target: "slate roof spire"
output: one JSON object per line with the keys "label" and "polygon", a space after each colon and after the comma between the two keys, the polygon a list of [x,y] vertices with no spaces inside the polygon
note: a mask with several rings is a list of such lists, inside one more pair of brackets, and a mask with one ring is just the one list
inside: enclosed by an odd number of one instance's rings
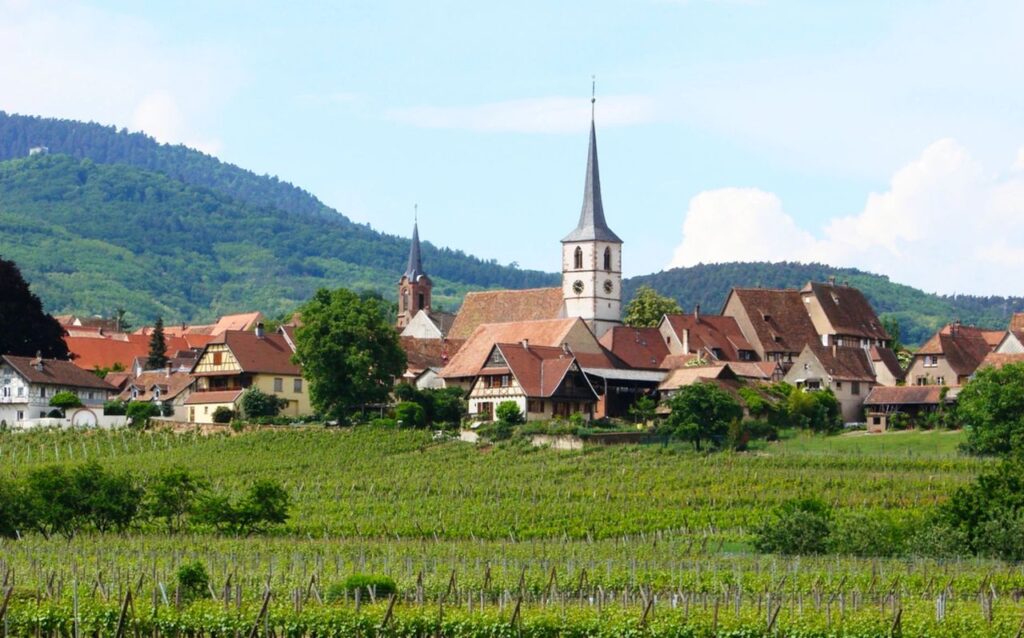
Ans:
{"label": "slate roof spire", "polygon": [[404,275],[409,281],[414,282],[427,275],[422,267],[421,254],[421,249],[418,231],[418,204],[414,208],[414,227],[408,260],[406,269]]}
{"label": "slate roof spire", "polygon": [[622,243],[621,239],[609,228],[605,219],[601,195],[594,114],[594,106],[596,99],[592,94],[592,113],[583,203],[578,224],[574,230],[562,240],[562,242],[593,241],[602,241]]}

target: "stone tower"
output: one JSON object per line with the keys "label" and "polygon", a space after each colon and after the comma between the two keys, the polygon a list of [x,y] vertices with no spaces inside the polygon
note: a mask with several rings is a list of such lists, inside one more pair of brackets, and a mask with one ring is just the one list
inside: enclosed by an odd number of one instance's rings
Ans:
{"label": "stone tower", "polygon": [[607,225],[602,205],[595,127],[592,115],[583,203],[577,227],[562,240],[562,288],[567,316],[583,318],[599,339],[608,329],[621,324],[622,241]]}
{"label": "stone tower", "polygon": [[432,283],[422,267],[420,242],[418,234],[418,222],[414,222],[414,228],[406,270],[400,279],[398,286],[399,291],[397,327],[402,330],[421,309],[430,312]]}

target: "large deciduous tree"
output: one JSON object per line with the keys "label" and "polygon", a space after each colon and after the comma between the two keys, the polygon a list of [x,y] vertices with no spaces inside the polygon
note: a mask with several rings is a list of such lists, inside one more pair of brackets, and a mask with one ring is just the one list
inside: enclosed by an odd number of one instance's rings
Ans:
{"label": "large deciduous tree", "polygon": [[977,454],[1001,454],[1024,449],[1024,364],[1010,364],[1001,368],[985,367],[978,371],[973,379],[966,384],[958,395],[956,411],[957,417],[968,429],[967,447]]}
{"label": "large deciduous tree", "polygon": [[644,285],[639,288],[630,302],[626,305],[625,324],[632,327],[656,327],[660,322],[663,316],[667,314],[682,314],[682,309],[676,301],[668,297],[661,295],[651,287]]}
{"label": "large deciduous tree", "polygon": [[63,338],[63,329],[55,319],[44,312],[39,298],[31,292],[28,285],[14,262],[0,259],[0,354],[10,354],[20,356],[34,356],[39,353],[48,358],[68,359],[69,353]]}
{"label": "large deciduous tree", "polygon": [[386,402],[396,379],[404,372],[407,364],[396,330],[386,319],[386,304],[379,299],[368,295],[360,296],[346,289],[330,290],[321,289],[301,309],[302,326],[296,330],[296,362],[302,365],[304,376],[308,379],[311,403],[319,413],[342,422],[347,420],[352,411],[368,404]]}
{"label": "large deciduous tree", "polygon": [[743,417],[743,410],[740,404],[730,393],[712,382],[700,382],[682,388],[667,401],[671,412],[665,421],[662,431],[685,441],[692,442],[699,452],[703,441],[716,441],[724,439],[730,423]]}

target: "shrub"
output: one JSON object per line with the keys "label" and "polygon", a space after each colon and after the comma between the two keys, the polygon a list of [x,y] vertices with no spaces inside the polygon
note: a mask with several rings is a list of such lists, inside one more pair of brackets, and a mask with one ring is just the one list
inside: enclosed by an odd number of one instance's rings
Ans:
{"label": "shrub", "polygon": [[397,427],[397,422],[395,419],[387,418],[376,418],[371,420],[369,424],[374,427],[387,428],[393,429]]}
{"label": "shrub", "polygon": [[125,412],[129,418],[131,427],[137,429],[142,429],[147,425],[148,421],[159,413],[159,409],[155,404],[148,402],[136,401],[128,402]]}
{"label": "shrub", "polygon": [[63,414],[67,409],[72,408],[82,407],[83,404],[76,393],[69,391],[61,391],[53,395],[49,402],[50,406],[58,409]]}
{"label": "shrub", "polygon": [[515,431],[515,427],[504,421],[493,421],[485,424],[479,427],[477,431],[479,436],[494,442],[503,441],[511,438]]}
{"label": "shrub", "polygon": [[517,402],[513,401],[503,401],[496,407],[495,414],[498,420],[504,423],[512,426],[522,424],[525,420],[521,410]]}
{"label": "shrub", "polygon": [[832,515],[830,508],[820,500],[808,498],[787,501],[773,510],[772,514],[755,529],[754,547],[761,552],[783,554],[821,554],[828,550],[831,531]]}
{"label": "shrub", "polygon": [[214,411],[212,415],[212,419],[214,423],[225,424],[230,423],[235,417],[235,411],[225,406],[218,406]]}
{"label": "shrub", "polygon": [[179,594],[183,602],[190,602],[205,597],[209,590],[209,576],[203,564],[198,561],[182,564],[179,568],[176,575]]}
{"label": "shrub", "polygon": [[254,419],[260,417],[275,417],[287,402],[273,395],[262,392],[259,388],[254,387],[250,387],[243,392],[240,398],[240,403],[241,411],[247,419]]}
{"label": "shrub", "polygon": [[114,399],[104,403],[103,408],[104,414],[110,416],[121,416],[126,414],[127,403],[119,399]]}
{"label": "shrub", "polygon": [[427,426],[426,413],[422,406],[414,402],[408,401],[397,404],[395,408],[395,418],[402,427],[413,428],[421,428]]}
{"label": "shrub", "polygon": [[260,480],[252,485],[246,495],[237,503],[232,502],[231,498],[222,494],[209,494],[201,498],[195,510],[195,519],[198,523],[209,525],[222,532],[249,535],[264,531],[270,526],[286,522],[290,505],[290,496],[280,484],[272,480]]}
{"label": "shrub", "polygon": [[384,575],[353,574],[340,583],[333,584],[327,589],[325,601],[329,603],[337,602],[344,599],[346,592],[350,598],[358,591],[362,600],[369,601],[372,587],[375,599],[387,598],[397,592],[397,585],[393,579]]}
{"label": "shrub", "polygon": [[895,430],[905,430],[910,428],[910,419],[908,414],[901,412],[894,412],[889,415],[888,420],[888,428]]}
{"label": "shrub", "polygon": [[882,557],[904,555],[908,550],[908,541],[911,534],[912,525],[908,522],[903,522],[887,512],[868,512],[856,511],[846,513],[836,518],[834,531],[831,535],[831,548],[834,552],[865,557]]}
{"label": "shrub", "polygon": [[702,442],[707,441],[720,445],[726,437],[730,423],[743,417],[742,406],[730,393],[714,383],[700,382],[679,389],[667,402],[671,411],[660,429],[663,434],[669,434],[679,439],[693,443],[697,451],[700,451]]}

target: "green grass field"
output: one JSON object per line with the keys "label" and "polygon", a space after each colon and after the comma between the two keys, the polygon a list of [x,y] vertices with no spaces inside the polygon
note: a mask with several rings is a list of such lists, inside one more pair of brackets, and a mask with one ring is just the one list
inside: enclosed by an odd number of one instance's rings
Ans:
{"label": "green grass field", "polygon": [[[169,537],[152,525],[123,536],[83,535],[69,542],[35,536],[0,543],[0,579],[9,567],[20,584],[57,607],[55,614],[66,621],[70,583],[79,582],[95,604],[108,608],[130,582],[145,600],[160,603],[178,565],[194,558],[206,564],[218,588],[231,576],[243,599],[233,613],[252,616],[267,583],[278,593],[274,614],[303,614],[295,593],[315,579],[321,588],[359,571],[395,577],[406,603],[421,595],[438,601],[447,593],[469,614],[474,601],[510,616],[510,599],[520,595],[536,616],[549,603],[553,580],[567,603],[594,611],[595,597],[624,609],[644,608],[646,592],[658,591],[662,602],[700,599],[705,623],[710,603],[736,606],[735,619],[764,616],[769,605],[787,601],[786,625],[798,624],[805,604],[827,636],[840,592],[850,617],[858,605],[874,605],[888,619],[899,596],[910,618],[928,618],[936,596],[945,595],[975,616],[988,614],[977,592],[994,592],[1014,615],[1024,610],[1007,598],[1024,589],[1024,572],[1017,566],[978,560],[943,562],[924,559],[790,558],[759,556],[749,548],[750,528],[775,505],[795,496],[817,495],[841,511],[886,511],[898,517],[914,517],[943,501],[990,462],[958,453],[959,433],[913,432],[872,435],[853,433],[830,437],[798,434],[747,453],[698,454],[683,446],[590,447],[570,453],[515,444],[484,448],[456,441],[436,441],[426,432],[308,427],[213,435],[117,432],[0,434],[0,473],[15,477],[46,463],[97,460],[107,467],[146,475],[177,465],[206,476],[215,487],[238,491],[258,477],[282,480],[295,500],[290,522],[269,537],[227,538],[204,533]],[[344,635],[310,632],[289,635]]]}

